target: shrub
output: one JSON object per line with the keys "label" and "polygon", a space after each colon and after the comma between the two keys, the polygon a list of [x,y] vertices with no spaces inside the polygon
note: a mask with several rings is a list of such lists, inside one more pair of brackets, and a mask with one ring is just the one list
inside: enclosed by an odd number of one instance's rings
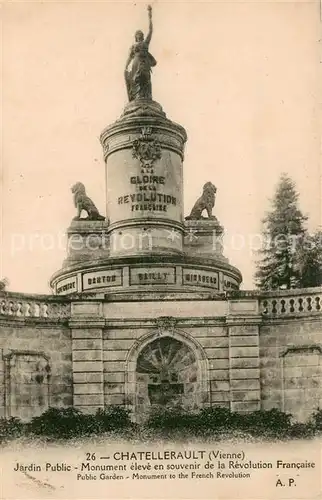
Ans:
{"label": "shrub", "polygon": [[291,426],[291,421],[292,415],[283,412],[275,408],[268,410],[260,410],[252,412],[248,414],[236,415],[236,425],[239,429],[248,431],[253,434],[270,433],[278,435],[285,433]]}
{"label": "shrub", "polygon": [[68,408],[51,408],[38,417],[34,417],[29,425],[29,429],[33,434],[46,436],[54,438],[70,438],[91,435],[98,435],[105,432],[124,428],[130,424],[129,411],[121,407],[109,407],[103,410],[98,410],[96,414],[84,414],[74,407]]}
{"label": "shrub", "polygon": [[146,442],[167,439],[178,441],[184,440],[188,437],[204,438],[208,440],[234,438],[248,439],[252,436],[264,439],[300,439],[311,438],[322,432],[322,409],[317,409],[312,415],[310,421],[303,423],[291,423],[291,415],[276,409],[266,411],[262,410],[244,414],[233,412],[223,407],[210,407],[195,411],[188,411],[181,407],[152,407],[147,420],[142,424],[133,424],[130,419],[130,411],[120,406],[110,406],[104,409],[100,409],[94,414],[84,414],[76,408],[50,408],[40,416],[33,418],[30,423],[24,424],[17,418],[0,418],[0,443],[13,438],[30,435],[54,439],[61,439],[76,438],[86,436],[96,436],[108,433],[110,438],[119,437],[132,442]]}
{"label": "shrub", "polygon": [[292,439],[301,439],[310,438],[314,437],[315,433],[315,429],[313,424],[311,423],[313,422],[301,423],[296,422],[292,424],[290,428],[287,432],[285,437]]}
{"label": "shrub", "polygon": [[311,417],[311,422],[314,427],[317,431],[322,431],[322,409],[318,408],[317,409],[315,412],[314,411]]}
{"label": "shrub", "polygon": [[168,431],[184,429],[192,429],[196,426],[197,416],[193,414],[188,412],[180,407],[164,408],[162,407],[152,408],[151,410],[145,426],[151,429]]}
{"label": "shrub", "polygon": [[130,411],[122,407],[116,406],[110,406],[103,409],[99,409],[94,417],[102,431],[109,431],[123,429],[131,426]]}
{"label": "shrub", "polygon": [[180,408],[157,408],[152,410],[146,424],[147,428],[165,432],[174,431],[184,431],[191,435],[217,436],[234,431],[243,431],[250,435],[281,436],[289,431],[291,427],[291,415],[283,412],[277,409],[273,409],[268,411],[256,411],[246,414],[241,414],[236,412],[232,412],[228,409],[224,407],[210,407],[202,409],[196,413],[190,413]]}
{"label": "shrub", "polygon": [[233,428],[235,425],[235,415],[228,409],[224,407],[209,407],[201,410],[198,415],[197,422],[198,427],[214,431],[222,429],[226,429],[225,430]]}
{"label": "shrub", "polygon": [[94,432],[99,432],[99,428],[92,415],[83,415],[78,409],[70,407],[71,408],[50,408],[39,417],[34,417],[29,425],[30,431],[35,434],[58,438],[66,438],[78,436]]}
{"label": "shrub", "polygon": [[15,417],[11,417],[7,419],[5,418],[0,418],[0,442],[2,442],[8,439],[11,439],[19,437],[24,433],[24,425],[21,421],[21,420]]}

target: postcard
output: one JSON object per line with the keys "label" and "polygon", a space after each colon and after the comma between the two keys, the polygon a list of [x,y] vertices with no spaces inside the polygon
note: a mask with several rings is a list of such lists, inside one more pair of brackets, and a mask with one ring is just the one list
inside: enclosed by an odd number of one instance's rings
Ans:
{"label": "postcard", "polygon": [[160,2],[2,2],[2,96],[0,326],[0,497],[7,500],[32,499],[308,499],[321,498],[322,386],[321,21],[319,2],[246,1]]}

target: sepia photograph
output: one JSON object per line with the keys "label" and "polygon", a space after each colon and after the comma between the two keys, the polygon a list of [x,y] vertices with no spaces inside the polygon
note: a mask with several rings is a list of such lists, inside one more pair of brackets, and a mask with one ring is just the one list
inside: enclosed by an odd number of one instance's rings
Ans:
{"label": "sepia photograph", "polygon": [[1,85],[0,420],[0,497],[4,499],[259,499],[321,499],[322,485],[322,177],[321,165],[322,21],[320,0],[188,1],[26,1],[2,1],[0,13],[2,30]]}

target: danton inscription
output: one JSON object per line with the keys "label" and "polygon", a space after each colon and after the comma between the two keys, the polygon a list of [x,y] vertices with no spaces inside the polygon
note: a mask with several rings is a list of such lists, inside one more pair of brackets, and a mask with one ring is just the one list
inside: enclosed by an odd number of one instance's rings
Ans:
{"label": "danton inscription", "polygon": [[111,270],[92,272],[83,274],[83,290],[100,287],[122,286],[122,269],[111,269]]}

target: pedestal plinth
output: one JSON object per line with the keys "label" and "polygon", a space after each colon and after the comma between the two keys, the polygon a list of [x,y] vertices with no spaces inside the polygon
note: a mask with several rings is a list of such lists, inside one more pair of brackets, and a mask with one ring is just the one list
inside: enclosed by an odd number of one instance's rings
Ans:
{"label": "pedestal plinth", "polygon": [[101,259],[109,257],[110,249],[108,230],[108,223],[105,221],[76,220],[72,222],[67,230],[67,258],[62,265],[65,267],[79,263]]}
{"label": "pedestal plinth", "polygon": [[187,138],[184,128],[167,119],[159,104],[149,100],[139,100],[130,103],[125,109],[122,117],[102,132],[100,140],[103,147],[106,171],[107,215],[110,222],[110,247],[111,257],[151,254],[182,253],[183,231],[183,177],[182,166],[184,146]]}
{"label": "pedestal plinth", "polygon": [[222,240],[224,232],[224,228],[219,224],[218,219],[214,218],[212,219],[185,220],[184,224],[185,228],[184,251],[189,255],[197,257],[204,256],[204,257],[217,259],[227,262],[229,261],[223,254],[223,244]]}

